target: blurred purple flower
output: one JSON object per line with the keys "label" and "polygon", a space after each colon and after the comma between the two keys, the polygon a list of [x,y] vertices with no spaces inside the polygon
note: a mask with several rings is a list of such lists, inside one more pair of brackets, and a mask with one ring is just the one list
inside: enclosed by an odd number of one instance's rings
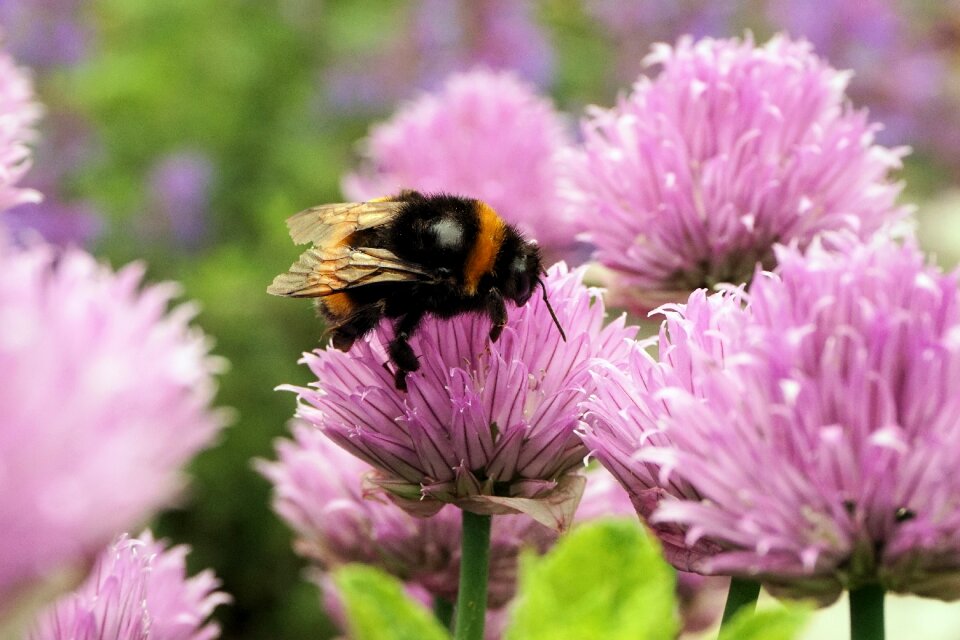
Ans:
{"label": "blurred purple flower", "polygon": [[93,149],[92,136],[88,126],[75,114],[51,108],[44,117],[44,134],[35,141],[33,152],[34,164],[21,180],[22,185],[43,195],[42,201],[38,196],[0,213],[0,222],[15,236],[30,239],[31,235],[39,234],[48,242],[62,246],[89,244],[99,236],[103,229],[102,217],[91,202],[75,201],[61,196],[63,185],[78,166],[89,161]]}
{"label": "blurred purple flower", "polygon": [[657,46],[646,62],[663,66],[656,78],[642,77],[614,109],[593,108],[584,124],[584,148],[569,155],[563,194],[571,211],[592,212],[581,217],[587,238],[597,246],[597,258],[617,274],[619,294],[640,309],[685,297],[690,290],[723,282],[745,282],[758,262],[768,268],[774,265],[774,244],[795,242],[804,247],[824,231],[849,230],[864,238],[902,218],[908,212],[894,203],[901,187],[891,182],[887,174],[899,165],[904,151],[873,145],[874,126],[868,123],[865,112],[854,112],[843,98],[847,78],[815,57],[806,43],[776,37],[760,48],[750,40],[681,40],[676,47]]}
{"label": "blurred purple flower", "polygon": [[119,531],[141,522],[153,510],[169,504],[183,482],[177,470],[201,448],[208,445],[225,422],[223,414],[209,408],[214,392],[213,374],[222,363],[208,354],[210,340],[188,324],[196,310],[188,304],[166,311],[177,288],[170,283],[140,289],[144,266],[134,264],[114,273],[81,250],[57,251],[42,244],[19,250],[0,242],[0,467],[4,484],[17,490],[3,492],[0,505],[0,610],[23,589],[48,575],[85,562]]}
{"label": "blurred purple flower", "polygon": [[329,102],[343,110],[354,110],[359,107],[381,109],[409,96],[412,90],[435,89],[449,74],[466,71],[480,65],[496,70],[511,71],[540,86],[548,84],[553,73],[553,51],[543,30],[537,23],[532,4],[510,0],[422,0],[413,4],[399,30],[385,36],[379,49],[343,56],[326,70],[324,81]]}
{"label": "blurred purple flower", "polygon": [[89,204],[84,202],[68,204],[46,197],[41,202],[22,204],[0,214],[1,218],[12,237],[25,238],[28,244],[33,241],[30,234],[36,233],[49,243],[60,246],[87,245],[99,236],[103,229],[103,221],[98,211]]}
{"label": "blurred purple flower", "polygon": [[732,6],[720,6],[728,3],[717,3],[706,0],[648,0],[644,2],[623,2],[619,0],[586,0],[584,4],[587,14],[601,23],[606,30],[625,35],[636,35],[638,31],[646,34],[646,47],[654,42],[667,39],[673,40],[683,33],[698,37],[713,35],[716,30],[727,31],[726,25],[720,16],[726,16],[732,12]]}
{"label": "blurred purple flower", "polygon": [[28,638],[34,640],[210,640],[220,636],[219,626],[205,622],[217,606],[230,601],[229,595],[216,591],[220,583],[209,569],[189,579],[186,574],[186,556],[189,551],[184,545],[168,549],[164,543],[155,541],[148,530],[137,539],[120,536],[100,555],[88,579],[74,592],[62,598],[39,616]]}
{"label": "blurred purple flower", "polygon": [[581,285],[582,271],[568,272],[563,264],[552,267],[546,280],[549,297],[569,339],[563,343],[542,299],[536,298],[520,308],[508,307],[508,323],[498,342],[489,343],[489,320],[470,313],[444,322],[430,317],[411,339],[411,347],[420,357],[421,369],[408,377],[408,394],[395,389],[392,376],[383,366],[390,334],[386,324],[345,353],[329,348],[306,355],[304,359],[318,379],[311,388],[287,387],[300,395],[299,416],[317,426],[336,443],[378,469],[366,481],[416,515],[432,515],[448,502],[477,513],[527,513],[542,523],[558,528],[569,526],[584,481],[574,473],[586,452],[574,432],[579,416],[578,404],[590,390],[589,369],[597,357],[619,362],[636,330],[625,327],[623,317],[603,329],[604,308],[596,293]]}
{"label": "blurred purple flower", "polygon": [[78,0],[0,0],[0,23],[3,27],[5,44],[12,54],[24,64],[36,69],[76,64],[87,52],[91,35],[89,28],[90,21],[84,21],[80,15],[83,3]]}
{"label": "blurred purple flower", "polygon": [[[392,503],[377,496],[364,496],[363,476],[372,470],[370,466],[339,447],[312,426],[300,423],[293,426],[294,441],[281,440],[277,443],[278,463],[259,463],[258,468],[275,486],[274,508],[297,533],[296,547],[299,553],[317,562],[325,569],[352,562],[359,562],[379,567],[410,584],[424,589],[432,597],[455,602],[458,588],[461,527],[460,510],[451,505],[445,506],[433,517],[426,519],[415,518]],[[523,547],[543,552],[556,540],[557,533],[522,514],[494,518],[491,541],[489,607],[496,608],[505,605],[514,595],[518,554]]]}
{"label": "blurred purple flower", "polygon": [[629,495],[611,474],[602,468],[596,468],[585,473],[588,479],[581,502],[576,513],[575,520],[578,524],[605,517],[620,517],[634,515],[635,511]]}
{"label": "blurred purple flower", "polygon": [[17,67],[13,59],[7,54],[0,52],[0,213],[20,203],[39,201],[40,196],[36,191],[16,186],[30,166],[30,150],[28,145],[33,142],[35,135],[34,126],[40,115],[40,107],[34,100],[32,82],[25,71]]}
{"label": "blurred purple flower", "polygon": [[584,7],[588,15],[598,22],[603,29],[600,35],[608,38],[613,46],[614,78],[618,83],[634,79],[643,69],[643,60],[650,47],[659,42],[672,42],[685,34],[697,38],[709,36],[722,36],[731,32],[738,3],[706,0],[644,0],[640,2],[624,2],[620,0],[585,0]]}
{"label": "blurred purple flower", "polygon": [[756,277],[747,293],[735,291],[709,296],[696,292],[687,304],[667,309],[658,360],[639,352],[626,372],[609,366],[599,375],[596,396],[589,401],[584,440],[630,492],[639,513],[652,522],[675,566],[707,573],[758,578],[777,591],[829,601],[842,591],[877,582],[885,589],[945,599],[960,598],[960,486],[954,472],[960,461],[960,310],[956,274],[946,275],[927,265],[918,250],[875,239],[870,245],[848,245],[845,252],[828,252],[816,244],[805,254],[780,248],[778,274]]}
{"label": "blurred purple flower", "polygon": [[[48,241],[59,245],[88,244],[101,233],[102,221],[93,204],[65,197],[63,191],[65,179],[82,163],[89,162],[91,151],[89,126],[75,111],[52,104],[45,114],[43,137],[35,137],[31,128],[39,116],[40,108],[32,103],[32,88],[7,61],[0,64],[0,86],[0,93],[1,111],[23,104],[21,118],[4,118],[5,139],[0,139],[0,154],[13,149],[13,155],[0,161],[0,212],[0,227],[5,227],[16,236],[29,239],[34,231]],[[4,44],[18,60],[33,67],[42,88],[45,79],[59,67],[76,65],[86,53],[91,33],[80,16],[81,3],[76,0],[0,0],[0,25],[3,29]],[[24,141],[35,147],[33,168],[25,175],[28,165]],[[14,191],[19,197],[13,200],[7,198],[7,185],[17,181],[25,188]],[[12,173],[8,173],[15,163],[17,167]]]}
{"label": "blurred purple flower", "polygon": [[181,151],[164,156],[150,172],[148,178],[148,208],[152,213],[145,221],[152,225],[165,227],[147,231],[154,236],[171,235],[173,240],[180,246],[187,249],[195,249],[202,244],[207,234],[207,220],[215,168],[209,157],[200,151]]}
{"label": "blurred purple flower", "polygon": [[949,72],[947,56],[936,51],[934,34],[926,33],[918,38],[919,25],[892,0],[865,0],[858,2],[831,0],[814,3],[801,3],[784,0],[770,0],[766,9],[769,19],[777,27],[809,40],[820,54],[830,60],[833,65],[854,71],[848,92],[855,102],[868,107],[874,119],[885,124],[877,136],[883,143],[931,145],[943,132],[943,117],[930,120],[929,116],[942,109]]}
{"label": "blurred purple flower", "polygon": [[533,4],[511,0],[420,0],[415,10],[413,35],[417,50],[422,54],[421,86],[434,87],[449,74],[464,71],[480,65],[496,70],[509,70],[541,86],[549,82],[553,69],[553,54],[544,32],[536,23]]}
{"label": "blurred purple flower", "polygon": [[374,127],[364,147],[364,161],[358,171],[343,178],[343,190],[350,199],[365,200],[411,188],[430,193],[451,192],[485,200],[506,219],[537,240],[546,252],[556,257],[575,245],[573,219],[564,215],[556,194],[558,176],[557,153],[570,143],[564,124],[549,100],[538,95],[534,88],[508,73],[476,70],[451,77],[438,93],[424,95],[400,109],[391,120]]}

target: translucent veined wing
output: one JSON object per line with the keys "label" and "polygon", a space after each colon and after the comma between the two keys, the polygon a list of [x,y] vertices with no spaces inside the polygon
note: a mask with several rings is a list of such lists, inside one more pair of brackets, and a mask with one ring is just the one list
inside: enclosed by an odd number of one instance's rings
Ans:
{"label": "translucent veined wing", "polygon": [[389,250],[369,247],[353,247],[340,245],[324,249],[317,247],[312,248],[302,254],[297,262],[293,264],[289,271],[276,277],[267,292],[274,295],[294,297],[322,297],[346,290],[375,283],[413,281],[428,282],[434,280],[434,276],[429,272],[399,258]]}
{"label": "translucent veined wing", "polygon": [[320,205],[300,212],[287,219],[287,224],[292,238],[295,244],[313,243],[318,248],[330,247],[338,244],[355,232],[387,224],[397,215],[404,203],[393,200],[380,199],[367,202],[353,203],[340,203]]}

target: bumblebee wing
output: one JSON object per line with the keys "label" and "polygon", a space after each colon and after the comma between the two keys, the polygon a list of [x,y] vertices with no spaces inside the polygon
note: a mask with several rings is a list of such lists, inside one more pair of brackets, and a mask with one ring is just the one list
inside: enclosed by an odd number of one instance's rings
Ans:
{"label": "bumblebee wing", "polygon": [[367,229],[385,224],[396,216],[404,203],[392,200],[375,200],[367,202],[326,204],[314,207],[298,213],[287,219],[290,234],[295,244],[312,243],[318,247],[329,247],[339,243],[356,231]]}
{"label": "bumblebee wing", "polygon": [[332,247],[315,247],[304,252],[288,272],[277,276],[266,292],[274,295],[294,297],[322,297],[353,288],[376,283],[414,281],[427,282],[435,279],[431,273],[399,258],[390,251],[382,248],[361,247],[357,248],[341,245]]}

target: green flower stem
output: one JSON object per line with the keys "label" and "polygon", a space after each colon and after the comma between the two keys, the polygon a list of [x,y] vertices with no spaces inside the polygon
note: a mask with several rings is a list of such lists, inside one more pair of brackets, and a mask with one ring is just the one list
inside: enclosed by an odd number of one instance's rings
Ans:
{"label": "green flower stem", "polygon": [[730,621],[740,610],[747,609],[752,610],[756,607],[756,603],[759,596],[761,585],[756,581],[733,577],[731,581],[721,623],[721,628],[727,625]]}
{"label": "green flower stem", "polygon": [[849,598],[851,634],[851,640],[884,640],[885,635],[884,616],[884,600],[885,592],[879,585],[873,584],[850,591]]}
{"label": "green flower stem", "polygon": [[453,617],[454,607],[453,602],[445,598],[437,597],[433,601],[433,609],[435,616],[444,628],[450,630]]}
{"label": "green flower stem", "polygon": [[483,640],[487,594],[487,588],[489,567],[490,535],[492,516],[476,514],[462,510],[462,549],[459,588],[456,609],[455,640]]}

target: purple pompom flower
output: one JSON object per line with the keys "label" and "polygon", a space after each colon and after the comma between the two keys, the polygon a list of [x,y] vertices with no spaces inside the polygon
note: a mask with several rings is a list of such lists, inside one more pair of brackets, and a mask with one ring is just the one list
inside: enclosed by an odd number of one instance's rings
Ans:
{"label": "purple pompom flower", "polygon": [[814,55],[808,44],[777,36],[761,47],[750,40],[681,39],[675,48],[660,44],[646,60],[662,69],[655,78],[642,77],[613,109],[592,108],[583,126],[584,148],[569,155],[563,191],[569,209],[583,212],[584,236],[597,246],[596,257],[618,275],[617,294],[641,309],[684,298],[694,288],[747,281],[759,261],[766,269],[774,266],[774,244],[795,242],[805,247],[823,232],[845,230],[865,238],[906,215],[894,202],[901,187],[889,181],[888,173],[899,166],[904,150],[883,148],[872,142],[877,127],[868,122],[866,113],[852,110],[843,97],[848,75],[835,71]]}
{"label": "purple pompom flower", "polygon": [[575,243],[573,221],[565,215],[557,197],[558,167],[554,157],[570,142],[562,121],[549,100],[538,95],[534,88],[509,73],[478,70],[452,76],[438,93],[425,95],[403,107],[392,119],[375,127],[366,142],[364,165],[344,179],[344,193],[352,199],[365,200],[411,188],[429,193],[442,192],[454,193],[485,200],[510,223],[517,225],[553,256],[569,250]]}
{"label": "purple pompom flower", "polygon": [[186,575],[186,556],[189,551],[184,545],[169,549],[161,542],[154,541],[149,531],[136,540],[123,535],[113,542],[98,558],[89,577],[76,591],[62,598],[39,616],[27,638],[34,640],[212,640],[219,637],[219,626],[206,621],[217,606],[231,601],[229,596],[216,590],[221,585],[212,572],[207,570],[191,578]]}
{"label": "purple pompom flower", "polygon": [[0,242],[0,483],[9,489],[0,492],[0,611],[23,589],[53,573],[85,565],[118,532],[139,524],[154,510],[169,504],[182,485],[179,468],[200,449],[208,445],[224,423],[224,414],[209,407],[215,390],[213,375],[222,363],[208,354],[210,340],[188,324],[195,311],[189,304],[166,310],[177,288],[169,284],[141,288],[143,265],[133,264],[115,273],[81,250],[58,252],[45,244],[20,250]]}
{"label": "purple pompom flower", "polygon": [[[451,505],[444,506],[434,517],[423,519],[412,516],[393,503],[376,495],[366,496],[362,483],[365,474],[373,470],[370,466],[339,447],[312,426],[300,423],[293,426],[294,441],[283,440],[277,443],[278,463],[259,463],[259,468],[275,485],[274,509],[297,533],[297,551],[327,569],[351,562],[359,562],[380,567],[411,585],[424,590],[432,597],[454,602],[458,592],[461,528],[460,510]],[[556,532],[521,514],[495,518],[492,525],[490,577],[488,603],[494,609],[504,606],[514,596],[518,554],[523,547],[543,552],[556,540]]]}
{"label": "purple pompom flower", "polygon": [[795,250],[778,249],[778,275],[758,274],[748,291],[736,290],[708,297],[697,291],[687,304],[667,309],[657,360],[639,351],[626,371],[607,367],[588,406],[585,441],[628,490],[639,513],[652,522],[677,568],[762,580],[779,591],[829,601],[842,591],[877,583],[884,589],[946,599],[960,598],[960,485],[955,470],[960,463],[960,328],[957,277],[927,266],[918,250],[879,240],[832,254],[815,244],[805,255]]}
{"label": "purple pompom flower", "polygon": [[16,66],[14,61],[7,53],[0,52],[0,213],[18,204],[39,201],[41,196],[36,191],[16,186],[30,166],[30,150],[28,144],[34,141],[35,132],[33,128],[40,115],[40,107],[34,100],[32,81],[26,72]]}
{"label": "purple pompom flower", "polygon": [[560,528],[569,525],[582,485],[582,478],[573,473],[587,453],[574,432],[580,414],[578,404],[590,390],[589,370],[596,359],[622,360],[635,333],[621,318],[604,328],[604,308],[596,293],[582,286],[582,271],[568,272],[564,265],[554,265],[546,279],[547,293],[568,338],[563,342],[542,299],[536,298],[520,308],[509,306],[507,326],[497,343],[489,342],[489,320],[476,314],[463,314],[445,322],[430,317],[409,341],[422,366],[407,378],[408,392],[398,391],[388,370],[385,346],[391,337],[387,322],[344,354],[330,347],[306,355],[304,359],[318,379],[310,388],[288,387],[300,395],[299,416],[317,426],[336,443],[378,469],[367,480],[410,511],[423,515],[435,514],[446,502],[479,514],[526,512],[545,524]]}

